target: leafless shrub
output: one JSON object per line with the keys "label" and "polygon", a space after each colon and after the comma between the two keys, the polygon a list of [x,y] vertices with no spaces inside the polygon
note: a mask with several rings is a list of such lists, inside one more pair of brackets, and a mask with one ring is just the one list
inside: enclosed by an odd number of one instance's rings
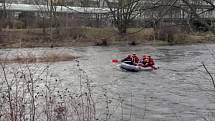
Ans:
{"label": "leafless shrub", "polygon": [[[93,121],[102,119],[106,120],[104,121],[112,120],[114,114],[116,115],[117,110],[121,109],[121,120],[127,119],[124,116],[124,111],[123,107],[124,103],[123,104],[124,100],[120,95],[119,98],[115,98],[115,103],[119,105],[110,105],[113,103],[113,99],[108,96],[108,90],[104,90],[104,102],[102,102],[105,113],[104,117],[98,117],[98,113],[96,108],[96,104],[94,95],[94,91],[93,80],[90,80],[87,74],[80,66],[79,61],[76,61],[77,65],[73,68],[76,68],[77,85],[70,88],[63,86],[64,80],[53,74],[50,65],[38,63],[29,63],[30,60],[17,57],[17,59],[23,63],[17,63],[13,64],[2,61],[0,67],[0,105],[0,120],[11,121],[20,121],[25,120],[38,121],[49,121],[53,120],[64,121],[69,120],[82,121],[86,120],[89,121]],[[34,59],[36,56],[32,54],[33,55],[27,55]],[[113,106],[114,110],[110,110]]]}
{"label": "leafless shrub", "polygon": [[157,34],[156,38],[159,40],[167,41],[169,44],[176,44],[185,43],[186,38],[186,34],[183,34],[185,33],[181,31],[180,27],[172,26],[163,25],[162,27],[161,25],[161,28],[157,30]]}
{"label": "leafless shrub", "polygon": [[159,30],[158,35],[158,39],[161,40],[167,41],[170,42],[174,40],[174,35],[178,33],[178,30],[174,28],[170,27],[161,27],[163,28]]}
{"label": "leafless shrub", "polygon": [[145,40],[148,41],[155,40],[155,35],[156,37],[155,33],[156,34],[153,28],[148,28],[144,29],[142,31],[138,32],[133,32],[133,31],[137,31],[138,30],[134,30],[130,33],[132,34],[128,34],[128,35],[127,38],[128,36],[127,40],[137,41],[141,41]]}
{"label": "leafless shrub", "polygon": [[106,38],[102,38],[102,39],[96,41],[95,44],[97,46],[107,46],[108,44],[108,42]]}
{"label": "leafless shrub", "polygon": [[146,40],[154,40],[155,38],[155,33],[154,29],[150,28],[151,29],[146,29],[143,31],[143,35]]}
{"label": "leafless shrub", "polygon": [[40,120],[72,120],[72,119],[80,121],[82,120],[86,120],[90,121],[95,120],[95,104],[93,100],[91,89],[90,81],[83,70],[79,69],[80,73],[80,81],[80,89],[78,93],[73,94],[71,90],[67,88],[59,88],[61,81],[56,77],[52,77],[49,69],[49,65],[42,68],[36,64],[29,64],[26,60],[25,63],[13,65],[10,65],[5,63],[1,63],[1,81],[0,96],[1,96],[0,100],[1,104],[0,109],[0,120],[9,120],[14,121],[29,120],[33,121]]}
{"label": "leafless shrub", "polygon": [[83,38],[85,38],[85,34],[84,29],[83,29],[79,27],[75,27],[73,28],[69,28],[65,29],[64,34],[66,34],[71,38],[75,40]]}

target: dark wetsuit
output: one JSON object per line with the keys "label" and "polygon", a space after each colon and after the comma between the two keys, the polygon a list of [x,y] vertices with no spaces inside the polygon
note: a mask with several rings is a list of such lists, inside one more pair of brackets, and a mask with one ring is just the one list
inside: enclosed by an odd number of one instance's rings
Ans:
{"label": "dark wetsuit", "polygon": [[120,61],[123,62],[127,64],[133,65],[134,64],[131,57],[129,56],[125,58]]}

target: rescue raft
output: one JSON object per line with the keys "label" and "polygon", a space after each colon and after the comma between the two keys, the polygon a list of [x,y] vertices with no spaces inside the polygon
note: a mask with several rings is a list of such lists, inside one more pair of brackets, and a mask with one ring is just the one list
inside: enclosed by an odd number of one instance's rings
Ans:
{"label": "rescue raft", "polygon": [[119,66],[120,68],[124,70],[133,72],[144,71],[150,71],[154,69],[150,67],[144,67],[132,65],[124,63],[121,63]]}

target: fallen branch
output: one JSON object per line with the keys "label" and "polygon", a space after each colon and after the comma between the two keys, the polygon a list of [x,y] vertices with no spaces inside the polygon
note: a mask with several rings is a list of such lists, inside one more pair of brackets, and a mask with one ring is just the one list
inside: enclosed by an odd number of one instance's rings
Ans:
{"label": "fallen branch", "polygon": [[215,84],[213,76],[211,74],[208,70],[204,63],[202,61],[202,64],[204,68],[210,77],[212,81],[214,88],[215,90]]}

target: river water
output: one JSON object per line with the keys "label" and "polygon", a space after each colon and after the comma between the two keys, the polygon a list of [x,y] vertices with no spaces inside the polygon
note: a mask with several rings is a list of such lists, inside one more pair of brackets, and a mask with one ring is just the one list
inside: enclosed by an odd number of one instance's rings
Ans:
{"label": "river water", "polygon": [[[112,103],[110,103],[110,113],[112,113],[111,120],[120,120],[123,118],[124,120],[141,121],[196,121],[215,120],[215,94],[212,82],[202,66],[201,62],[204,62],[211,74],[215,77],[215,59],[211,54],[215,49],[215,45],[189,45],[187,46],[163,46],[159,47],[147,46],[122,46],[100,47],[94,47],[56,48],[49,49],[45,48],[23,49],[19,49],[19,51],[29,51],[39,53],[46,51],[67,52],[80,56],[79,61],[80,67],[84,70],[92,81],[94,86],[93,90],[96,100],[98,111],[98,117],[102,117],[104,110],[101,109],[104,105],[102,96],[105,91]],[[160,68],[160,69],[153,71],[127,72],[120,70],[119,67],[111,62],[112,59],[120,59],[134,52],[139,55],[148,54],[154,58],[156,63]],[[78,63],[73,61],[68,61],[64,62],[59,62],[52,64],[52,72],[64,80],[63,86],[71,88],[75,88],[74,75],[75,77],[74,66]],[[0,52],[1,56],[5,55],[5,52],[10,53],[14,53],[18,51],[15,49],[7,49]],[[123,99],[122,103],[117,99]]]}

